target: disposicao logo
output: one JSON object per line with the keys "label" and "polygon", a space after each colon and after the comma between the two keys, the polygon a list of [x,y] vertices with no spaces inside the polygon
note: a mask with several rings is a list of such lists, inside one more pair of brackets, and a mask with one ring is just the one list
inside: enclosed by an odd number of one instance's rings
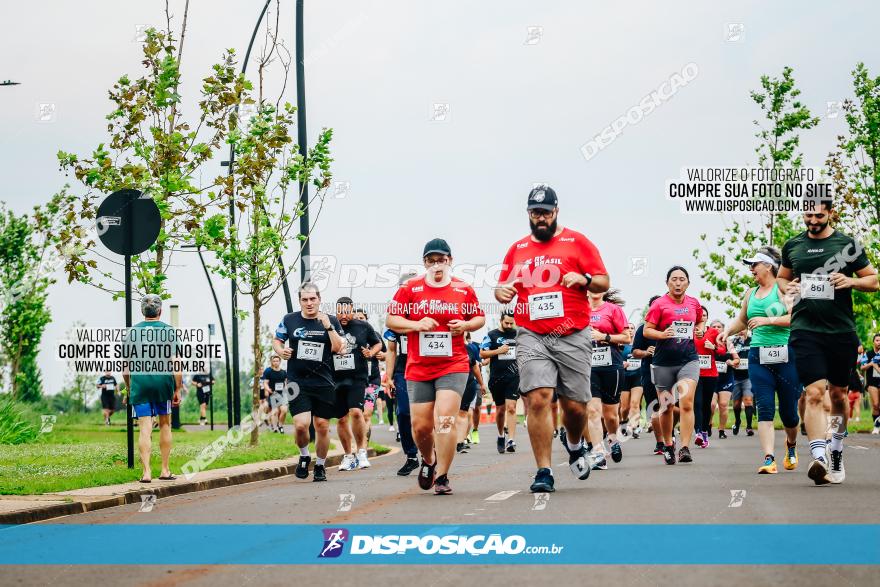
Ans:
{"label": "disposicao logo", "polygon": [[339,557],[343,551],[345,543],[349,536],[349,530],[341,528],[328,528],[322,530],[324,537],[323,547],[317,558],[332,558]]}

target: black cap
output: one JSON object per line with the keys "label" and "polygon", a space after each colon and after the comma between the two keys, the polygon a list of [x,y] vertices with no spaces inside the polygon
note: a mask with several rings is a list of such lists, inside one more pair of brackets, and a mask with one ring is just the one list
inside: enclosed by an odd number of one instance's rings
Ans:
{"label": "black cap", "polygon": [[451,256],[451,249],[445,240],[439,238],[435,238],[428,242],[424,247],[423,258],[433,253],[438,253]]}
{"label": "black cap", "polygon": [[545,185],[539,185],[531,190],[528,199],[527,210],[535,209],[552,210],[556,208],[558,204],[556,192],[550,187]]}

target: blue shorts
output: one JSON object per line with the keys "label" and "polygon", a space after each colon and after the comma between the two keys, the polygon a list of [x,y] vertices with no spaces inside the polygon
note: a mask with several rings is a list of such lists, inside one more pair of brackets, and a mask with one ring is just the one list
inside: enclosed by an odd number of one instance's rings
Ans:
{"label": "blue shorts", "polygon": [[166,402],[151,402],[133,405],[133,409],[135,416],[139,418],[143,417],[160,416],[171,414],[171,400],[167,400]]}

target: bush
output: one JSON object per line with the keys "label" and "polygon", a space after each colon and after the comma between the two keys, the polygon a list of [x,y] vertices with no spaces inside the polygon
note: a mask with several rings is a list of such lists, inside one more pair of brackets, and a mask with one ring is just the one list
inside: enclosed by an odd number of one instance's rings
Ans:
{"label": "bush", "polygon": [[39,436],[39,426],[25,413],[23,409],[8,396],[0,396],[0,444],[20,444],[32,442]]}

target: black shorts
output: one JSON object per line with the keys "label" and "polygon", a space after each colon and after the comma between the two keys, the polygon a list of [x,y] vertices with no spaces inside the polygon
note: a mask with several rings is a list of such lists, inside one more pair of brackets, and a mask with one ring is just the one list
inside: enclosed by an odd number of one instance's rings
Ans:
{"label": "black shorts", "polygon": [[103,409],[111,410],[115,410],[115,406],[116,398],[114,390],[102,390],[101,395],[101,404]]}
{"label": "black shorts", "polygon": [[205,404],[209,403],[209,399],[211,395],[211,391],[205,392],[201,388],[197,388],[197,398],[199,404]]}
{"label": "black shorts", "polygon": [[624,377],[621,388],[621,392],[630,392],[633,388],[642,387],[640,370],[635,370],[633,371],[624,371]]}
{"label": "black shorts", "polygon": [[293,417],[299,414],[309,412],[315,417],[326,419],[330,419],[336,417],[336,405],[334,401],[334,391],[331,389],[312,389],[299,387],[299,392],[294,399],[289,402],[289,411]]}
{"label": "black shorts", "polygon": [[461,401],[460,406],[460,411],[468,411],[472,402],[473,402],[476,397],[479,387],[475,381],[472,384],[466,385]]}
{"label": "black shorts", "polygon": [[590,378],[592,398],[599,398],[604,405],[615,405],[620,403],[620,395],[624,377],[624,369],[622,368],[602,369],[603,370],[592,369]]}
{"label": "black shorts", "polygon": [[801,330],[792,330],[790,338],[790,344],[797,358],[796,365],[800,382],[805,387],[817,381],[825,379],[832,385],[843,387],[849,384],[851,369],[856,360],[860,342],[856,333],[827,334]]}
{"label": "black shorts", "polygon": [[338,384],[335,390],[335,418],[341,418],[348,414],[351,409],[358,409],[363,410],[365,405],[366,387],[366,382],[360,381],[356,381],[351,383]]}
{"label": "black shorts", "polygon": [[519,377],[509,377],[490,381],[488,386],[494,403],[498,406],[504,406],[506,400],[518,400],[520,396],[519,381]]}

